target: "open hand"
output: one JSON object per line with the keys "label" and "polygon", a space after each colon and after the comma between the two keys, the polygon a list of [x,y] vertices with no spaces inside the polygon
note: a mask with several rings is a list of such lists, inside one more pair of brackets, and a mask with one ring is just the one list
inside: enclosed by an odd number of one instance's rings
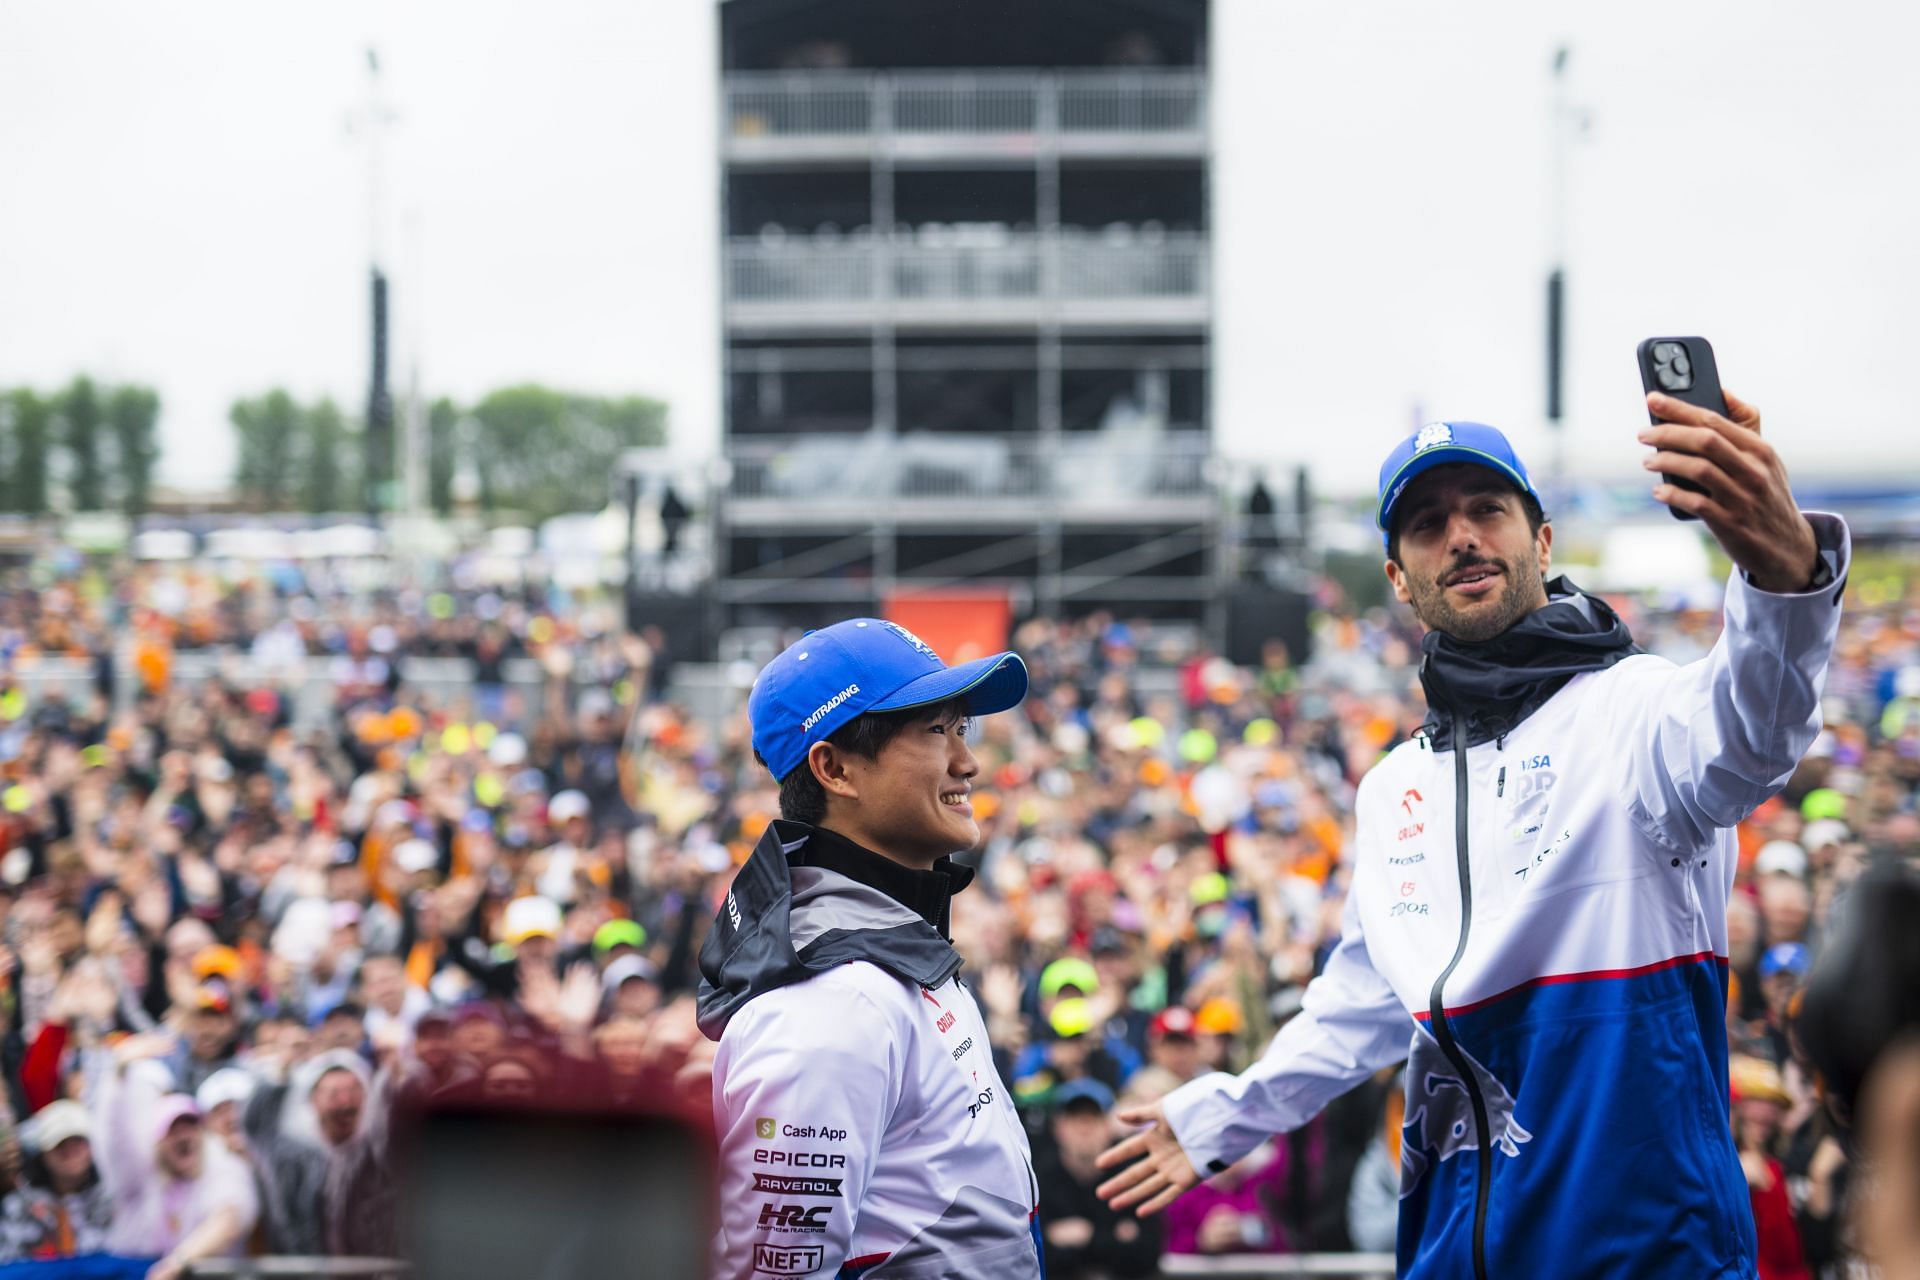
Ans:
{"label": "open hand", "polygon": [[1121,1169],[1095,1190],[1116,1211],[1136,1206],[1136,1215],[1144,1218],[1160,1211],[1200,1181],[1200,1176],[1173,1133],[1160,1103],[1119,1111],[1116,1116],[1123,1124],[1149,1126],[1109,1148],[1098,1157],[1095,1165],[1101,1169]]}
{"label": "open hand", "polygon": [[1810,524],[1796,506],[1780,455],[1760,435],[1760,411],[1726,392],[1727,417],[1654,391],[1646,397],[1650,411],[1663,421],[1640,430],[1639,439],[1657,450],[1642,462],[1646,468],[1698,483],[1707,492],[1697,493],[1663,482],[1655,486],[1652,496],[1674,509],[1701,518],[1736,565],[1748,574],[1757,589],[1774,593],[1801,592],[1815,575],[1819,549]]}

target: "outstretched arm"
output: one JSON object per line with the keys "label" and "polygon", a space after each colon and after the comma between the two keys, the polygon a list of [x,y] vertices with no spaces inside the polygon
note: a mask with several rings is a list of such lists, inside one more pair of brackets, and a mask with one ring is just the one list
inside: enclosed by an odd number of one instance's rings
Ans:
{"label": "outstretched arm", "polygon": [[1371,965],[1352,892],[1343,910],[1342,936],[1323,972],[1306,987],[1302,1011],[1284,1026],[1259,1061],[1237,1076],[1214,1072],[1182,1086],[1154,1105],[1120,1113],[1122,1122],[1148,1126],[1101,1155],[1100,1167],[1120,1170],[1097,1190],[1116,1210],[1135,1206],[1142,1217],[1159,1211],[1203,1178],[1225,1169],[1270,1136],[1301,1126],[1327,1104],[1379,1068],[1406,1057],[1414,1023],[1388,983]]}

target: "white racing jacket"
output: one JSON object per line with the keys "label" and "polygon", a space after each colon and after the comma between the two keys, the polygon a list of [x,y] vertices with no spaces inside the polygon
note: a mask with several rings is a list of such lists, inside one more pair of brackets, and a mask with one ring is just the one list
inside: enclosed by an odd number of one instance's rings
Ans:
{"label": "white racing jacket", "polygon": [[[1009,1093],[994,1067],[983,1018],[972,993],[956,977],[961,959],[925,917],[879,890],[826,867],[802,865],[811,828],[781,821],[773,825],[739,875],[702,952],[701,1023],[719,1045],[714,1065],[714,1112],[720,1148],[719,1230],[715,1245],[715,1280],[770,1280],[822,1276],[912,1280],[986,1276],[1036,1280],[1041,1274],[1036,1232],[1037,1195],[1028,1145]],[[952,867],[948,873],[962,886],[971,873]]]}
{"label": "white racing jacket", "polygon": [[[1820,727],[1819,697],[1837,628],[1848,553],[1846,526],[1832,516],[1811,515],[1832,584],[1797,596],[1760,593],[1736,574],[1727,594],[1725,630],[1709,656],[1685,667],[1622,647],[1603,668],[1575,675],[1503,733],[1400,745],[1362,780],[1342,937],[1297,1016],[1242,1076],[1207,1075],[1168,1095],[1165,1111],[1182,1146],[1201,1173],[1233,1162],[1270,1134],[1294,1129],[1374,1070],[1409,1057],[1398,1264],[1401,1277],[1607,1277],[1684,1280],[1754,1276],[1752,1212],[1728,1126],[1726,908],[1738,860],[1732,827],[1783,785]],[[1562,597],[1592,623],[1605,606],[1578,596]]]}

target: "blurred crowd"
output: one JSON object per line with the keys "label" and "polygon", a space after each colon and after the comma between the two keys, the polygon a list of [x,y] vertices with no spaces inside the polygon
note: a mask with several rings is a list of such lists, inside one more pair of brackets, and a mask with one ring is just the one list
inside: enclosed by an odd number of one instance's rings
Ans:
{"label": "blurred crowd", "polygon": [[[263,579],[240,585],[174,571],[60,575],[0,594],[0,1011],[5,1020],[0,1262],[104,1252],[142,1259],[162,1278],[222,1253],[393,1254],[403,1247],[390,1136],[397,1118],[447,1100],[515,1105],[560,1096],[608,1107],[705,1113],[710,1048],[693,1025],[694,956],[731,874],[777,811],[776,787],[752,761],[744,718],[706,725],[666,698],[667,638],[621,633],[609,609],[527,591],[366,592]],[[1391,1249],[1399,1183],[1399,1088],[1385,1075],[1354,1091],[1304,1130],[1279,1137],[1146,1223],[1110,1214],[1094,1195],[1094,1158],[1118,1133],[1116,1113],[1208,1070],[1244,1066],[1291,1015],[1337,935],[1355,785],[1368,766],[1422,721],[1416,627],[1406,613],[1352,609],[1324,582],[1308,662],[1272,642],[1254,666],[1158,648],[1144,629],[1105,617],[1021,624],[1012,642],[1033,676],[1026,705],[975,726],[979,883],[955,901],[954,934],[1034,1142],[1051,1276],[1152,1275],[1162,1254]],[[1920,858],[1920,584],[1849,605],[1827,691],[1827,727],[1786,790],[1741,827],[1742,867],[1731,913],[1733,1123],[1752,1192],[1767,1278],[1840,1274],[1850,1163],[1793,1037],[1795,997],[1838,898],[1872,860]],[[1712,645],[1718,613],[1643,609],[1618,602],[1642,646],[1686,662]],[[97,676],[84,698],[33,698],[13,676],[41,653],[95,660]],[[326,659],[331,707],[320,725],[295,724],[288,685],[272,671]],[[463,657],[474,665],[471,687],[415,689],[399,673],[407,656]],[[250,655],[249,678],[176,679],[177,653],[220,646]],[[498,673],[516,657],[537,661],[546,680],[523,706]],[[107,660],[112,645],[133,646],[130,669]]]}

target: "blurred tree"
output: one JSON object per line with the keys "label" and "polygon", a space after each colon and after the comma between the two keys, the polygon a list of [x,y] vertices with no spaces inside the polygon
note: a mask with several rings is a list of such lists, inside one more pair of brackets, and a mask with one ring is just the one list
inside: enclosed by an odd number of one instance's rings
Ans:
{"label": "blurred tree", "polygon": [[452,400],[443,397],[433,402],[428,411],[428,499],[431,510],[438,515],[449,515],[453,509],[452,480],[456,469],[460,410]]}
{"label": "blurred tree", "polygon": [[101,455],[103,414],[100,393],[90,378],[80,374],[55,397],[55,412],[60,422],[60,435],[70,461],[70,503],[73,510],[96,511],[106,506],[106,472]]}
{"label": "blurred tree", "polygon": [[160,406],[159,396],[151,387],[130,384],[115,387],[108,398],[106,415],[112,426],[117,472],[115,485],[122,508],[128,516],[137,518],[146,511],[153,473],[158,457],[157,422]]}
{"label": "blurred tree", "polygon": [[285,510],[296,491],[295,467],[304,445],[304,415],[293,397],[280,388],[260,396],[238,400],[232,405],[229,416],[236,433],[236,485],[246,501],[263,510]]}
{"label": "blurred tree", "polygon": [[17,388],[0,397],[0,424],[4,425],[6,441],[6,466],[0,469],[0,508],[12,513],[36,515],[47,511],[48,469],[52,423],[52,407],[45,398],[29,388]]}
{"label": "blurred tree", "polygon": [[665,443],[667,410],[664,403],[643,397],[608,398],[571,394],[534,384],[499,389],[485,397],[472,411],[479,428],[477,454],[483,505],[490,510],[511,509],[537,519],[564,513],[599,510],[612,498],[612,481],[618,456],[627,448]]}
{"label": "blurred tree", "polygon": [[331,398],[323,398],[319,403],[303,410],[299,458],[301,508],[312,513],[328,513],[340,511],[348,494],[345,472],[348,448],[352,447],[345,419]]}

